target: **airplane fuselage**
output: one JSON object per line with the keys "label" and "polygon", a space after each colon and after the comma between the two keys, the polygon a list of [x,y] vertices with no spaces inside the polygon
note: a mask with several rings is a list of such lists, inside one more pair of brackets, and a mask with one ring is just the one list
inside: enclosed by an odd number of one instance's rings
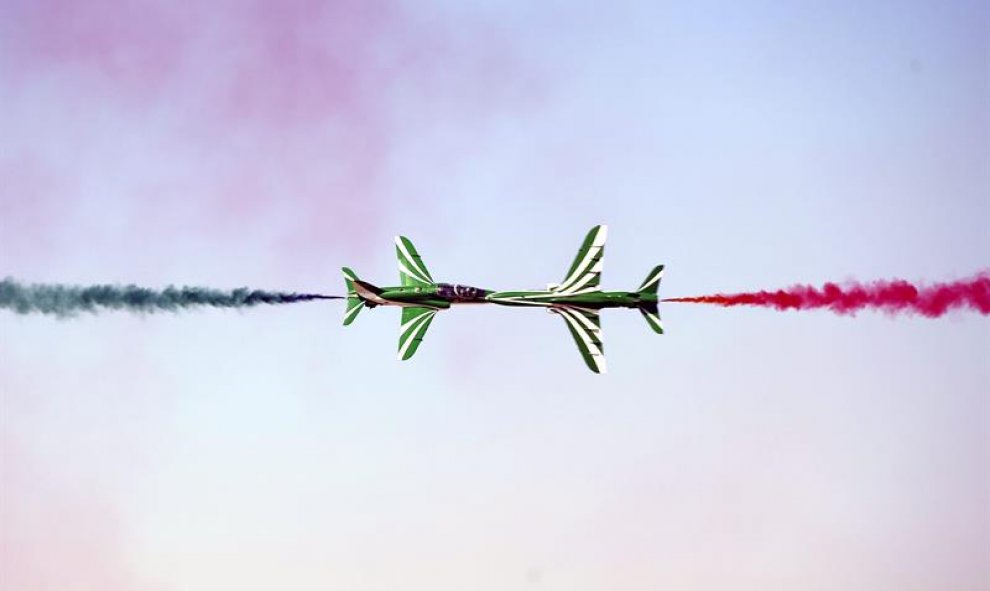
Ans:
{"label": "airplane fuselage", "polygon": [[563,294],[553,291],[507,291],[490,293],[486,299],[492,303],[509,306],[540,306],[544,307],[563,306],[573,306],[591,309],[616,308],[636,308],[651,304],[656,304],[658,300],[657,294],[625,291],[604,292],[596,290],[581,293],[569,294]]}
{"label": "airplane fuselage", "polygon": [[466,286],[441,283],[431,286],[400,286],[380,287],[358,280],[353,282],[358,295],[372,307],[379,305],[392,306],[424,307],[446,309],[458,304],[481,304],[488,303],[507,306],[532,307],[574,306],[591,309],[616,308],[635,308],[657,303],[658,299],[655,294],[623,291],[606,292],[594,290],[573,294],[563,294],[553,291],[501,291],[497,292]]}
{"label": "airplane fuselage", "polygon": [[454,305],[487,303],[486,297],[491,291],[468,286],[443,283],[420,286],[400,286],[378,287],[360,280],[353,280],[354,286],[357,295],[363,299],[369,307],[384,305],[412,307],[423,307],[439,309],[446,309]]}

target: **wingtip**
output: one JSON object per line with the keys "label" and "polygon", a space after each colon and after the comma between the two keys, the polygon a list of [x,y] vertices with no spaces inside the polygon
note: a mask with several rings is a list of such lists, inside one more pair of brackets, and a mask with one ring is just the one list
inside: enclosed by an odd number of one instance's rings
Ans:
{"label": "wingtip", "polygon": [[594,246],[600,246],[604,245],[607,239],[608,227],[605,223],[598,226],[598,231],[595,239],[593,243]]}

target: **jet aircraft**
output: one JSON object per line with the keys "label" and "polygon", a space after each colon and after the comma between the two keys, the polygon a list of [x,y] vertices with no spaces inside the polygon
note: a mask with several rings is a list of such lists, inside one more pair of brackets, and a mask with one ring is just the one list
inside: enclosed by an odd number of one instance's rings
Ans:
{"label": "jet aircraft", "polygon": [[607,227],[601,224],[590,230],[561,284],[549,284],[545,290],[514,291],[493,291],[469,286],[435,282],[409,238],[398,236],[395,240],[401,286],[378,287],[362,280],[349,268],[342,268],[347,289],[347,304],[343,323],[350,326],[362,308],[381,306],[398,306],[402,308],[398,354],[400,360],[409,359],[415,354],[437,312],[461,304],[493,304],[511,306],[543,307],[563,318],[588,368],[595,373],[606,373],[606,365],[601,335],[600,310],[607,308],[634,308],[640,311],[651,328],[658,334],[664,333],[659,315],[657,291],[663,274],[664,265],[654,267],[635,292],[604,292],[599,289]]}

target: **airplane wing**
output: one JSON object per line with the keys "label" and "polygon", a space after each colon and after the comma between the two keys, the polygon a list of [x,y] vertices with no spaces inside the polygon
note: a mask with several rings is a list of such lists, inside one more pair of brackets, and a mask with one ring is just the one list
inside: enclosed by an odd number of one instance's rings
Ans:
{"label": "airplane wing", "polygon": [[598,310],[569,306],[555,306],[547,309],[564,318],[570,331],[587,366],[595,373],[606,373],[606,364],[601,337],[600,316]]}
{"label": "airplane wing", "polygon": [[420,307],[403,307],[402,310],[398,354],[399,360],[406,360],[412,357],[417,350],[431,323],[433,318],[438,310],[434,308]]}
{"label": "airplane wing", "polygon": [[599,286],[605,242],[607,235],[607,227],[603,225],[593,227],[586,237],[563,282],[552,290],[558,293],[565,294],[571,294],[588,289],[593,289]]}
{"label": "airplane wing", "polygon": [[434,285],[433,279],[411,241],[403,236],[397,236],[395,239],[401,285],[406,286],[425,287]]}

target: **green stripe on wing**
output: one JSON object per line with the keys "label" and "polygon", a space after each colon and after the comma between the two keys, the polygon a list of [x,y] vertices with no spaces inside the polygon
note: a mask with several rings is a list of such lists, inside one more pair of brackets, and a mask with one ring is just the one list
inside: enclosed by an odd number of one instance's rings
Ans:
{"label": "green stripe on wing", "polygon": [[403,307],[402,311],[399,342],[398,347],[398,356],[400,360],[407,360],[414,355],[423,339],[437,311],[433,308],[419,307]]}
{"label": "green stripe on wing", "polygon": [[430,274],[411,241],[407,238],[403,236],[397,236],[395,239],[401,285],[404,286],[432,286],[434,282]]}
{"label": "green stripe on wing", "polygon": [[606,364],[603,345],[601,338],[600,317],[598,311],[570,306],[549,307],[550,311],[559,315],[564,319],[585,362],[589,369],[596,373],[606,373]]}
{"label": "green stripe on wing", "polygon": [[569,294],[599,287],[602,269],[605,243],[607,236],[607,227],[602,224],[591,229],[584,240],[569,270],[562,283],[553,290],[558,293]]}

